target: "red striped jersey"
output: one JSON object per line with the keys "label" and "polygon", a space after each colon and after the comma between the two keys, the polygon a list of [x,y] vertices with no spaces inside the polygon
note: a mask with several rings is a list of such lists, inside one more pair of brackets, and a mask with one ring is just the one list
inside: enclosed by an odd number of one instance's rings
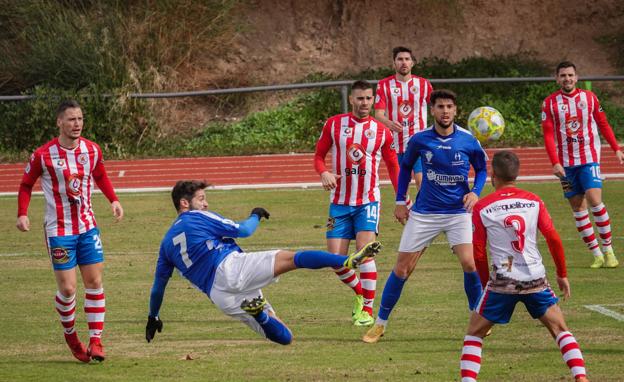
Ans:
{"label": "red striped jersey", "polygon": [[[475,248],[484,247],[488,242],[489,246],[491,269],[489,283],[489,289],[499,293],[530,293],[542,290],[548,285],[544,266],[537,242],[537,229],[550,239],[552,232],[556,232],[551,218],[542,200],[535,194],[513,187],[503,187],[480,200],[475,205],[472,216],[474,229],[473,234],[473,242]],[[560,276],[565,274],[565,262],[563,252],[554,251],[553,256]]]}
{"label": "red striped jersey", "polygon": [[403,153],[407,146],[409,139],[417,132],[424,130],[427,125],[427,107],[432,89],[430,82],[423,78],[412,75],[410,80],[406,82],[402,82],[397,79],[395,74],[379,81],[377,87],[375,103],[375,109],[385,110],[387,118],[402,125],[404,131],[400,132],[393,132],[397,153]]}
{"label": "red striped jersey", "polygon": [[565,94],[560,90],[552,94],[544,100],[542,108],[542,126],[546,150],[553,165],[558,163],[565,167],[569,167],[600,162],[601,144],[599,132],[603,135],[613,150],[617,151],[619,147],[605,114],[595,94],[590,91],[577,89],[570,94]]}
{"label": "red striped jersey", "polygon": [[45,225],[47,237],[75,235],[86,232],[96,226],[96,222],[92,208],[91,195],[94,179],[105,196],[112,202],[118,200],[105,170],[100,147],[95,143],[84,138],[79,138],[78,146],[73,149],[68,149],[61,146],[57,137],[37,149],[31,156],[30,160],[26,167],[18,195],[18,216],[26,215],[30,199],[32,188],[39,177],[41,177],[41,186],[46,200]]}
{"label": "red striped jersey", "polygon": [[362,205],[380,200],[379,181],[379,167],[382,157],[385,162],[393,185],[396,192],[397,178],[399,169],[396,154],[393,149],[393,140],[390,130],[378,121],[371,117],[358,119],[352,113],[337,115],[328,119],[324,126],[319,140],[316,147],[315,158],[315,169],[320,174],[326,170],[325,163],[325,156],[331,149],[332,165],[332,172],[341,176],[337,181],[337,187],[331,191],[330,202],[334,204],[354,206]]}

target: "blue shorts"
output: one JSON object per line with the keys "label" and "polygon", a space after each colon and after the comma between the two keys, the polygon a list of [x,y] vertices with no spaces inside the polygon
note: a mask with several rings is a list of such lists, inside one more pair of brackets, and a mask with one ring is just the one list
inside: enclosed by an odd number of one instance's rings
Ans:
{"label": "blue shorts", "polygon": [[566,175],[566,180],[569,182],[571,189],[563,191],[566,198],[570,198],[576,195],[585,194],[586,190],[593,188],[602,188],[602,181],[600,171],[600,167],[598,163],[592,163],[588,164],[564,168]]}
{"label": "blue shorts", "polygon": [[478,314],[490,321],[497,324],[505,324],[509,322],[513,313],[515,306],[518,302],[522,302],[533,319],[537,319],[544,315],[549,307],[556,304],[559,300],[551,288],[548,288],[540,292],[525,294],[505,294],[499,293],[486,289],[482,295],[478,304],[475,310]]}
{"label": "blue shorts", "polygon": [[326,236],[327,239],[333,238],[348,239],[355,239],[358,232],[365,231],[370,231],[378,233],[379,217],[379,202],[374,202],[358,206],[351,206],[330,204]]}
{"label": "blue shorts", "polygon": [[[413,167],[413,172],[416,173],[422,173],[422,158],[419,157],[417,161],[415,163]],[[399,165],[400,165],[404,155],[404,153],[400,153],[399,155],[398,153],[398,159]]]}
{"label": "blue shorts", "polygon": [[49,254],[54,270],[66,270],[74,268],[77,265],[85,265],[103,262],[104,258],[99,228],[95,227],[87,232],[77,235],[51,237],[47,238]]}

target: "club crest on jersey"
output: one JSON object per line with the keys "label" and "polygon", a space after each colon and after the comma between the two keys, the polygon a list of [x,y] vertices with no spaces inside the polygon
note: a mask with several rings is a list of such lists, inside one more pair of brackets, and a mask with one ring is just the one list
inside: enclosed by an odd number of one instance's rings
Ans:
{"label": "club crest on jersey", "polygon": [[68,179],[67,182],[67,191],[70,195],[75,196],[76,196],[80,195],[81,191],[81,179],[79,175],[77,174],[71,174]]}
{"label": "club crest on jersey", "polygon": [[451,162],[451,165],[454,166],[461,166],[465,163],[460,152],[456,152],[454,155],[454,161]]}
{"label": "club crest on jersey", "polygon": [[587,107],[587,103],[583,101],[579,101],[577,104],[577,107],[581,110],[585,110]]}
{"label": "club crest on jersey", "polygon": [[326,224],[327,231],[332,231],[335,227],[335,218],[329,217]]}
{"label": "club crest on jersey", "polygon": [[575,134],[580,127],[580,123],[577,117],[569,117],[566,121],[566,131],[568,135],[570,135]]}
{"label": "club crest on jersey", "polygon": [[401,88],[397,87],[394,87],[390,88],[391,95],[394,97],[398,97],[401,96]]}
{"label": "club crest on jersey", "polygon": [[351,136],[354,129],[348,126],[342,126],[342,136]]}
{"label": "club crest on jersey", "polygon": [[427,162],[428,163],[430,164],[432,159],[434,155],[431,151],[426,151],[425,154],[425,158]]}
{"label": "club crest on jersey", "polygon": [[399,107],[399,110],[403,117],[405,117],[409,116],[412,111],[413,108],[412,107],[409,103],[408,101],[403,101]]}
{"label": "club crest on jersey", "polygon": [[413,85],[410,89],[411,93],[416,94],[418,94],[420,90],[419,86],[417,85]]}
{"label": "club crest on jersey", "polygon": [[366,154],[364,148],[359,144],[356,143],[351,145],[347,148],[347,155],[349,160],[354,164],[358,164],[365,158]]}
{"label": "club crest on jersey", "polygon": [[78,157],[77,159],[78,163],[79,163],[84,166],[85,165],[86,165],[88,161],[88,157],[86,153],[81,153]]}
{"label": "club crest on jersey", "polygon": [[64,264],[68,262],[69,260],[68,252],[66,248],[60,247],[50,248],[50,253],[51,259],[54,264]]}
{"label": "club crest on jersey", "polygon": [[375,137],[375,132],[374,130],[369,128],[370,129],[365,130],[364,133],[364,134],[367,139],[371,139]]}

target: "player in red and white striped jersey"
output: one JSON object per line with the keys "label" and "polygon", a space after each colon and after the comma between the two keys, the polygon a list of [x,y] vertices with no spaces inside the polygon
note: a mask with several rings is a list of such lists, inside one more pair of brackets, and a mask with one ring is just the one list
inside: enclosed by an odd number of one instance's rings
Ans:
{"label": "player in red and white striped jersey", "polygon": [[[410,138],[416,133],[423,130],[427,127],[427,108],[432,90],[432,86],[428,80],[411,74],[414,61],[411,50],[401,46],[393,48],[393,64],[396,74],[378,81],[375,103],[375,117],[393,131],[396,152],[400,163]],[[418,190],[422,181],[422,166],[419,159],[414,166],[414,178]]]}
{"label": "player in red and white striped jersey", "polygon": [[[98,229],[92,208],[91,196],[93,180],[111,203],[114,216],[119,221],[123,216],[123,211],[104,167],[101,149],[97,144],[81,137],[83,126],[83,113],[77,101],[65,101],[57,108],[57,124],[60,133],[58,137],[38,148],[31,157],[26,167],[18,193],[18,216],[16,226],[20,231],[29,231],[30,225],[27,213],[33,187],[40,176],[46,204],[45,223],[46,241],[58,288],[55,303],[63,326],[66,341],[75,357],[83,362],[104,360],[105,355],[101,342],[105,310],[105,300],[102,284],[103,262],[103,252]],[[79,340],[75,327],[76,264],[79,266],[85,289],[84,309],[86,313],[90,339],[88,348]]]}
{"label": "player in red and white striped jersey", "polygon": [[[547,281],[545,270],[537,244],[537,230],[544,235],[556,267],[558,285],[566,300],[570,295],[570,287],[567,277],[563,245],[545,205],[538,196],[515,186],[520,164],[517,156],[511,151],[502,151],[495,154],[492,161],[492,182],[496,190],[476,203],[472,217],[474,227],[473,240],[474,256],[481,280],[485,288],[478,305],[472,314],[462,350],[460,365],[462,382],[476,382],[480,368],[483,339],[495,323],[502,324],[508,323],[518,302],[522,302],[534,319],[539,319],[549,331],[558,344],[564,360],[577,381],[587,381],[583,357],[577,342],[568,329],[554,292]],[[492,274],[488,276],[487,242],[489,246]]]}
{"label": "player in red and white striped jersey", "polygon": [[[578,80],[575,64],[565,60],[556,67],[556,80],[561,89],[545,99],[542,108],[542,125],[545,147],[553,167],[553,173],[561,179],[564,193],[572,208],[578,231],[594,257],[591,268],[607,267],[612,269],[619,264],[612,249],[610,220],[606,208],[602,202],[602,180],[600,174],[600,159],[601,149],[600,132],[614,152],[620,163],[624,165],[624,154],[620,148],[603,110],[595,94],[590,91],[575,88]],[[602,252],[595,237],[587,208],[589,202],[599,234],[602,247]]]}
{"label": "player in red and white striped jersey", "polygon": [[[356,81],[352,86],[349,99],[352,107],[351,113],[337,115],[328,119],[324,126],[316,148],[314,164],[316,170],[319,174],[324,188],[331,191],[329,215],[326,237],[329,253],[346,254],[351,240],[356,239],[356,250],[375,240],[378,230],[380,210],[379,167],[381,160],[385,161],[392,184],[396,190],[399,167],[393,145],[392,134],[384,125],[370,116],[373,100],[373,90],[371,85],[364,81]],[[372,259],[360,266],[360,277],[352,270],[345,268],[336,269],[336,273],[342,281],[353,289],[356,295],[352,314],[353,324],[360,326],[367,326],[373,323],[373,302],[375,297],[377,272],[375,263]],[[330,172],[325,165],[325,157],[331,149],[332,167]]]}

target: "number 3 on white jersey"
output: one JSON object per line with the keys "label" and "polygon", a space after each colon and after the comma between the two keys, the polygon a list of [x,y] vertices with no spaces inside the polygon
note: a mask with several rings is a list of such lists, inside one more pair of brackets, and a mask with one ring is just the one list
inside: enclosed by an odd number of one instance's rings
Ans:
{"label": "number 3 on white jersey", "polygon": [[513,229],[516,235],[517,239],[511,242],[512,249],[519,253],[523,253],[525,244],[525,235],[526,225],[525,221],[523,217],[518,215],[510,215],[505,218],[504,223],[505,227]]}
{"label": "number 3 on white jersey", "polygon": [[186,236],[184,232],[183,232],[175,236],[172,240],[174,245],[180,245],[180,254],[184,263],[188,269],[191,267],[193,263],[189,257],[187,251],[187,245]]}

